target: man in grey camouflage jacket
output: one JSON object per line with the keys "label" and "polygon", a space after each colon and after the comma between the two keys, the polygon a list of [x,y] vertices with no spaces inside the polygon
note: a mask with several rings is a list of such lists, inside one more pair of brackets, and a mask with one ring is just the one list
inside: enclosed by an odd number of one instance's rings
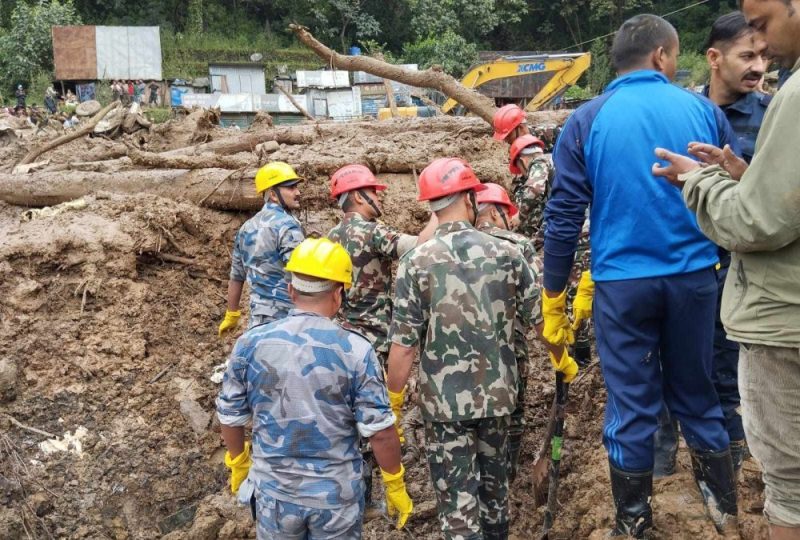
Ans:
{"label": "man in grey camouflage jacket", "polygon": [[[293,273],[289,291],[295,306],[284,319],[249,329],[236,343],[217,401],[217,410],[227,451],[224,462],[231,470],[231,488],[234,494],[248,486],[254,491],[258,539],[323,538],[360,539],[364,505],[359,436],[370,439],[386,485],[387,507],[390,515],[398,514],[397,528],[404,526],[413,506],[404,486],[404,469],[400,461],[400,445],[394,425],[395,419],[388,402],[382,370],[368,340],[335,324],[331,319],[338,310],[351,278],[351,263],[345,249],[325,238],[304,240],[292,254],[286,268]],[[253,421],[252,443],[245,441],[244,425]]]}
{"label": "man in grey camouflage jacket", "polygon": [[271,162],[261,168],[255,176],[256,193],[264,195],[265,206],[254,216],[242,225],[235,237],[228,291],[227,311],[218,331],[220,336],[236,327],[241,316],[239,307],[243,286],[246,279],[250,287],[250,314],[249,327],[267,323],[285,317],[292,305],[288,293],[284,267],[292,250],[305,238],[300,222],[289,212],[300,208],[298,185],[302,180],[288,164],[281,162]]}

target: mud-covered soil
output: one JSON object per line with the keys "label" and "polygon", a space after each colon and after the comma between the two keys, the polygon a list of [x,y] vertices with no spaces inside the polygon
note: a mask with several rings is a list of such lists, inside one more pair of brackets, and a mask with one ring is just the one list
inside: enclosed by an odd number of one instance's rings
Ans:
{"label": "mud-covered soil", "polygon": [[[219,387],[208,378],[230,351],[234,337],[220,340],[215,331],[223,313],[231,243],[236,230],[250,214],[203,209],[189,203],[142,194],[89,197],[85,208],[22,222],[24,208],[0,204],[0,538],[234,539],[255,537],[247,510],[235,506],[228,490],[213,402]],[[572,385],[567,420],[559,512],[550,538],[602,538],[611,523],[613,511],[601,434],[605,393],[596,363]],[[530,478],[553,396],[553,375],[542,350],[534,345],[533,370],[526,398],[528,426],[522,457],[522,470],[512,490],[512,534],[519,539],[537,538],[544,510],[534,505]],[[699,493],[692,481],[686,450],[681,450],[679,474],[656,483],[654,504],[657,538],[717,538],[712,526],[703,516]],[[408,465],[407,485],[417,508],[405,532],[392,531],[390,523],[379,519],[365,526],[365,538],[439,538],[439,528],[424,456]],[[413,233],[427,221],[427,210],[416,202],[413,174],[382,175],[390,187],[385,196],[385,222]],[[741,535],[746,540],[766,538],[766,524],[761,515],[761,485],[756,464],[748,462],[740,484]],[[304,188],[305,210],[298,213],[308,232],[325,233],[339,216],[328,197],[324,178],[312,177]],[[62,451],[47,452],[41,445],[50,435],[78,437]],[[489,162],[503,159],[499,148],[473,149]],[[92,153],[113,152],[118,142],[93,143]]]}

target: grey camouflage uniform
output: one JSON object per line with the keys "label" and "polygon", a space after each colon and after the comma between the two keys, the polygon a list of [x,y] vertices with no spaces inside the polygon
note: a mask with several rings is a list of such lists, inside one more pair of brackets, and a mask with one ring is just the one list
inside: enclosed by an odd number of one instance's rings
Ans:
{"label": "grey camouflage uniform", "polygon": [[285,317],[292,305],[288,292],[286,276],[284,268],[292,251],[305,238],[300,223],[280,205],[267,201],[263,208],[239,228],[234,243],[230,279],[235,281],[248,282],[250,289],[250,316],[249,327],[270,322]]}
{"label": "grey camouflage uniform", "polygon": [[[508,442],[509,466],[509,484],[513,483],[518,471],[519,458],[525,425],[524,415],[525,405],[524,399],[527,387],[527,383],[530,367],[527,334],[530,328],[525,326],[522,320],[518,317],[515,326],[514,339],[514,348],[518,366],[519,376],[517,407],[511,415]],[[538,266],[538,258],[531,239],[520,234],[500,228],[486,222],[477,227],[480,231],[500,239],[508,241],[520,249],[525,260],[534,271],[538,284],[538,276],[535,271]],[[530,317],[534,326],[544,322],[541,311],[540,290],[536,288],[535,307]]]}
{"label": "grey camouflage uniform", "polygon": [[285,511],[305,516],[322,527],[326,523],[325,516],[355,515],[357,519],[348,530],[346,538],[357,538],[354,526],[360,528],[364,492],[359,436],[368,437],[394,424],[394,417],[389,405],[383,372],[369,342],[364,338],[319,315],[292,309],[285,319],[250,329],[236,341],[217,402],[217,412],[221,425],[243,426],[252,420],[252,465],[248,478],[255,481],[259,538],[287,538],[291,531],[275,509],[280,502]]}
{"label": "grey camouflage uniform", "polygon": [[508,474],[507,437],[511,414],[517,407],[518,370],[514,347],[514,330],[518,317],[527,327],[536,308],[535,275],[515,245],[478,231],[465,221],[441,224],[432,239],[417,247],[401,259],[396,286],[394,313],[390,333],[391,342],[407,347],[420,347],[420,401],[427,439],[426,450],[437,499],[440,520],[446,538],[500,538],[508,528]]}
{"label": "grey camouflage uniform", "polygon": [[344,325],[351,325],[372,342],[380,360],[385,364],[389,349],[388,336],[392,313],[391,289],[392,285],[392,263],[416,245],[416,237],[404,234],[378,221],[367,221],[359,213],[345,213],[343,220],[328,232],[328,238],[341,244],[350,255],[353,265],[353,285],[347,292],[346,302],[342,306],[338,317]]}

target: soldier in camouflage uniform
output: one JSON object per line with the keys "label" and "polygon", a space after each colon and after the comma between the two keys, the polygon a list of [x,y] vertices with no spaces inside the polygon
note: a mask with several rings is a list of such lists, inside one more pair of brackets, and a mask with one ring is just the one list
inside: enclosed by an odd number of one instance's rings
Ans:
{"label": "soldier in camouflage uniform", "polygon": [[[362,164],[350,164],[336,171],[331,177],[331,194],[345,213],[343,219],[328,234],[328,238],[343,245],[353,261],[353,286],[348,290],[346,299],[337,317],[343,326],[353,328],[371,341],[383,368],[385,368],[389,350],[388,335],[392,312],[391,290],[392,284],[392,263],[415,246],[419,240],[423,241],[430,237],[435,227],[435,220],[418,237],[404,234],[376,220],[382,215],[382,206],[376,192],[386,189],[385,185],[379,183],[371,171]],[[366,519],[372,519],[378,515],[372,496],[373,454],[366,443],[362,448],[365,464],[363,468],[366,490]]]}
{"label": "soldier in camouflage uniform", "polygon": [[[511,144],[509,169],[511,173],[517,175],[512,182],[513,198],[519,209],[519,221],[518,232],[534,239],[534,245],[538,252],[542,249],[544,240],[544,211],[554,174],[554,170],[551,163],[543,153],[544,143],[538,138],[532,135],[522,135]],[[589,222],[588,213],[579,240],[568,288],[567,295],[570,302],[574,300],[582,273],[590,268]],[[576,328],[575,339],[572,355],[582,365],[586,365],[591,357],[590,341],[591,331],[591,319],[585,319],[583,323]],[[537,268],[541,277],[542,266]]]}
{"label": "soldier in camouflage uniform", "polygon": [[292,305],[288,293],[284,266],[291,252],[305,237],[299,221],[289,212],[299,208],[299,194],[298,185],[302,180],[288,164],[281,162],[272,162],[261,168],[255,178],[256,192],[264,196],[265,206],[254,216],[242,225],[237,233],[234,244],[228,290],[228,303],[225,317],[219,328],[219,336],[237,327],[241,314],[239,307],[243,285],[246,279],[250,287],[250,328],[285,317]]}
{"label": "soldier in camouflage uniform", "polygon": [[514,348],[514,331],[517,318],[527,327],[536,309],[537,294],[534,273],[516,246],[481,232],[472,227],[477,215],[475,192],[485,189],[467,163],[455,158],[441,158],[430,164],[419,176],[419,200],[429,202],[439,221],[434,238],[412,250],[401,260],[398,271],[393,318],[391,328],[388,385],[391,393],[402,394],[418,349],[420,353],[420,399],[425,428],[427,456],[445,538],[474,539],[500,539],[508,536],[508,465],[507,442],[511,414],[517,407],[518,371]]}
{"label": "soldier in camouflage uniform", "polygon": [[[513,244],[520,250],[526,262],[534,269],[538,266],[536,252],[530,238],[510,230],[511,221],[518,212],[504,188],[497,184],[485,183],[486,189],[477,194],[478,212],[476,228],[480,231]],[[519,375],[517,406],[512,414],[508,440],[509,468],[509,486],[513,483],[517,473],[521,446],[525,425],[524,417],[525,399],[529,369],[529,350],[526,335],[529,328],[525,326],[522,316],[518,316],[515,322],[514,337],[514,348]],[[543,322],[540,306],[540,295],[537,287],[534,299],[534,312],[528,316],[539,332]]]}
{"label": "soldier in camouflage uniform", "polygon": [[[225,463],[231,470],[231,488],[241,499],[255,498],[258,539],[321,538],[359,539],[364,505],[359,436],[371,439],[386,483],[387,505],[390,515],[398,514],[397,528],[404,526],[413,506],[404,486],[404,469],[400,461],[400,445],[385,387],[383,372],[368,340],[332,322],[351,279],[351,262],[344,248],[324,238],[304,240],[292,254],[285,268],[293,273],[289,293],[295,306],[284,319],[249,329],[236,343],[217,401],[217,412],[227,449]],[[246,442],[244,426],[252,421],[252,443]]]}
{"label": "soldier in camouflage uniform", "polygon": [[377,220],[382,216],[382,205],[377,193],[388,187],[379,183],[371,171],[363,165],[351,164],[340,169],[331,176],[331,195],[338,203],[344,212],[343,218],[328,234],[328,238],[343,245],[353,261],[353,286],[349,289],[339,317],[343,325],[351,325],[370,340],[380,360],[385,368],[389,349],[388,334],[392,313],[391,289],[392,285],[392,263],[418,244],[430,238],[437,223],[433,219],[418,237],[402,233]]}

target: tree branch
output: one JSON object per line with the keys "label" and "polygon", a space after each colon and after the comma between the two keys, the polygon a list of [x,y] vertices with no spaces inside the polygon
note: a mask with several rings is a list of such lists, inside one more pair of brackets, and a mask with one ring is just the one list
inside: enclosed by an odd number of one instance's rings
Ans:
{"label": "tree branch", "polygon": [[363,71],[379,77],[389,79],[417,87],[436,89],[458,102],[471,112],[484,119],[487,123],[492,124],[492,120],[496,107],[491,99],[471,89],[466,88],[455,79],[439,69],[431,68],[421,71],[413,71],[366,56],[352,56],[340,54],[332,50],[320,42],[303,26],[292,24],[289,27],[300,41],[331,65],[339,69],[351,71]]}

